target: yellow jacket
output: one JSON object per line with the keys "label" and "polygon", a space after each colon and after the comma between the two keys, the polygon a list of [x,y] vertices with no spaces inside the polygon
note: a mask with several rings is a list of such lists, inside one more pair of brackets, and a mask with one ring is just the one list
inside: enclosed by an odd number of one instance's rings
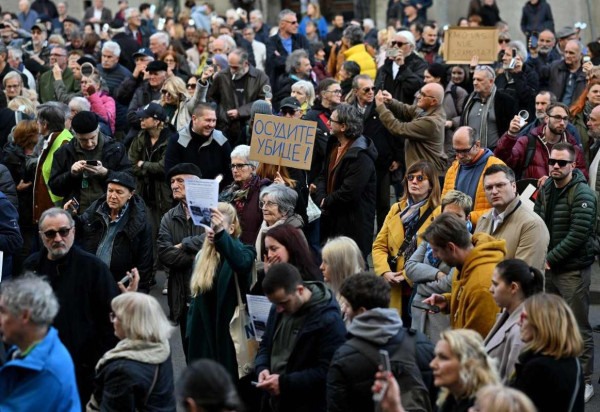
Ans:
{"label": "yellow jacket", "polygon": [[[471,213],[471,221],[475,227],[479,217],[492,208],[486,197],[483,185],[483,171],[478,182],[476,196],[473,200],[473,209]],[[458,174],[460,163],[455,159],[446,173],[442,194],[442,199],[447,192],[456,188],[456,179]],[[506,164],[501,160],[494,156],[490,156],[487,160],[484,170],[494,164]]]}
{"label": "yellow jacket", "polygon": [[491,283],[493,271],[497,264],[504,259],[506,252],[506,240],[497,239],[485,233],[477,233],[472,236],[473,248],[460,269],[456,268],[452,282],[452,292],[443,295],[450,304],[450,325],[452,329],[466,328],[477,331],[482,337],[486,337],[496,321],[496,316],[500,310],[489,290]]}
{"label": "yellow jacket", "polygon": [[[399,215],[407,206],[406,200],[402,200],[394,204],[387,215],[383,225],[373,244],[372,251],[372,256],[375,273],[380,276],[391,270],[395,272],[404,271],[404,256],[399,257],[395,268],[390,268],[388,261],[388,256],[396,256],[397,253],[404,240],[404,228]],[[402,296],[400,285],[392,285],[390,307],[397,309],[400,314],[401,311]],[[416,235],[423,233],[433,220],[439,213],[439,207],[423,222]],[[427,201],[420,209],[419,216],[423,215],[431,203]],[[420,235],[417,239],[417,245],[422,242]],[[410,279],[406,278],[408,283],[412,285]]]}
{"label": "yellow jacket", "polygon": [[343,52],[345,57],[345,61],[354,61],[360,66],[361,70],[360,74],[368,74],[374,81],[376,76],[377,70],[377,66],[375,61],[373,57],[367,50],[366,46],[363,44],[359,44],[354,46]]}

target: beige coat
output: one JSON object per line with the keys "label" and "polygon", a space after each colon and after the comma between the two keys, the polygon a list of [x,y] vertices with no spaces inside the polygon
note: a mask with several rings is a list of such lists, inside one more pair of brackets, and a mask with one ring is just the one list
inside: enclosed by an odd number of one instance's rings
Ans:
{"label": "beige coat", "polygon": [[496,322],[487,336],[484,342],[486,351],[490,357],[496,359],[498,372],[504,382],[509,381],[514,371],[514,366],[524,344],[521,339],[520,334],[519,319],[524,307],[523,302],[509,315],[505,310],[498,315]]}
{"label": "beige coat", "polygon": [[495,231],[492,231],[493,223],[492,215],[493,211],[488,212],[479,218],[475,232],[484,232],[498,239],[502,239],[506,240],[506,259],[516,258],[521,259],[531,266],[539,269],[543,273],[545,269],[546,254],[550,238],[548,230],[545,223],[534,211],[527,208],[517,197],[510,203],[505,211],[504,221],[497,227]]}
{"label": "beige coat", "polygon": [[426,112],[422,112],[417,106],[405,104],[393,99],[388,105],[381,105],[376,108],[383,125],[397,138],[405,138],[405,153],[406,169],[419,160],[426,160],[433,164],[440,175],[444,175],[447,167],[447,157],[444,151],[445,124],[446,116],[442,106],[435,107]]}

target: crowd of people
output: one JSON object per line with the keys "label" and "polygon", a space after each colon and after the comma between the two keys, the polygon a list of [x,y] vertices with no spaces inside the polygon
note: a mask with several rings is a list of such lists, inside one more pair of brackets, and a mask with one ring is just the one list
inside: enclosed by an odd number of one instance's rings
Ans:
{"label": "crowd of people", "polygon": [[[583,45],[581,24],[555,30],[551,7],[545,0],[526,0],[519,29],[501,20],[496,0],[473,0],[456,26],[493,26],[498,29],[497,62],[447,65],[443,53],[444,23],[427,19],[428,0],[389,0],[386,28],[377,28],[370,16],[370,1],[354,0],[354,18],[349,21],[327,1],[302,2],[300,13],[283,8],[270,28],[256,3],[231,1],[234,7],[219,17],[213,4],[188,1],[181,7],[130,6],[128,0],[119,0],[116,14],[96,0],[79,19],[70,15],[67,2],[19,0],[17,11],[0,5],[0,249],[2,256],[0,307],[0,410],[105,411],[151,410],[226,411],[437,411],[582,411],[593,394],[594,343],[589,318],[591,268],[600,253],[600,38]],[[257,161],[252,156],[254,118],[258,114],[315,122],[316,131],[309,170]],[[220,192],[204,226],[195,225],[186,187],[203,179],[216,179]],[[246,335],[247,295],[265,296],[272,306],[259,343]],[[188,368],[175,380],[169,341],[180,339]],[[154,287],[167,296],[168,314],[149,293]],[[526,41],[512,40],[509,33],[520,29]],[[167,273],[166,283],[157,285],[157,272]],[[537,193],[520,197],[527,184]]]}

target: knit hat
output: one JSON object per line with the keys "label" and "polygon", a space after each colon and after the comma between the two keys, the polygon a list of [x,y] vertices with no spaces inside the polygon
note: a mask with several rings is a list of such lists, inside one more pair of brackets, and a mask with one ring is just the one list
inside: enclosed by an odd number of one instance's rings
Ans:
{"label": "knit hat", "polygon": [[112,183],[120,185],[127,188],[132,191],[136,189],[136,178],[129,173],[125,172],[119,172],[113,171],[115,172],[111,172],[107,180],[106,179],[107,184]]}
{"label": "knit hat", "polygon": [[444,79],[446,76],[447,70],[445,65],[437,63],[433,63],[428,66],[427,70],[432,77],[437,78]]}
{"label": "knit hat", "polygon": [[202,173],[199,167],[192,163],[179,163],[170,169],[167,174],[167,180],[169,181],[173,176],[186,174],[189,175],[193,175],[202,178]]}
{"label": "knit hat", "polygon": [[257,100],[252,104],[251,109],[251,114],[250,119],[254,119],[255,114],[266,114],[270,115],[273,114],[272,111],[272,107],[270,103],[265,100]]}
{"label": "knit hat", "polygon": [[91,133],[97,130],[98,126],[98,120],[96,114],[90,111],[81,111],[74,116],[71,123],[71,126],[74,132],[78,134],[84,134]]}

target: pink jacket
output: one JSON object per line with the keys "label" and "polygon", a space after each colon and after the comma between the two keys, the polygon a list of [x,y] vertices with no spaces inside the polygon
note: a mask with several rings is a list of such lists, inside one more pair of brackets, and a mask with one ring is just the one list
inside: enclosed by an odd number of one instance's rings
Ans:
{"label": "pink jacket", "polygon": [[110,126],[112,133],[116,132],[115,131],[116,108],[114,99],[103,91],[101,91],[93,94],[87,97],[87,98],[90,103],[91,107],[91,111],[97,114],[106,120]]}

